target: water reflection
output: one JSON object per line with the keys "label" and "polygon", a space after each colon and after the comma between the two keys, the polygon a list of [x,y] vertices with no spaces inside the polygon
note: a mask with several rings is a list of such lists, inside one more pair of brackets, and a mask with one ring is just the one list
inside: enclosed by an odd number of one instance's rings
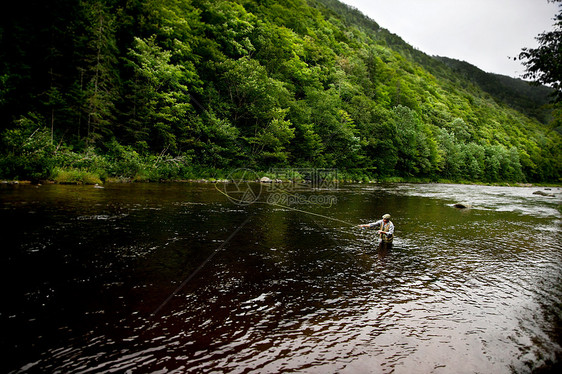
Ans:
{"label": "water reflection", "polygon": [[381,241],[379,241],[378,247],[378,251],[377,253],[379,262],[383,263],[389,252],[390,251],[392,251],[393,245],[392,243],[388,243]]}
{"label": "water reflection", "polygon": [[[308,371],[313,372],[527,372],[552,365],[561,355],[562,241],[560,230],[560,197],[534,197],[532,189],[441,185],[343,186],[337,193],[336,206],[297,206],[298,210],[265,204],[235,206],[211,185],[149,184],[145,185],[110,185],[102,190],[80,186],[2,187],[0,197],[6,247],[1,256],[8,270],[4,284],[10,284],[0,316],[3,331],[2,348],[9,358],[3,363],[4,371],[85,372],[89,371],[252,372]],[[391,210],[397,235],[393,247],[380,247],[374,231],[360,230],[353,226],[373,219]],[[460,211],[451,206],[458,201],[472,201],[472,209]]]}

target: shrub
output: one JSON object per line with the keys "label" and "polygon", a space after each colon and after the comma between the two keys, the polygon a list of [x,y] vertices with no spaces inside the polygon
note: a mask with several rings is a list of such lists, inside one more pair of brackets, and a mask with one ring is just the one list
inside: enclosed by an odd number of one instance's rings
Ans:
{"label": "shrub", "polygon": [[101,184],[102,182],[100,176],[96,173],[84,170],[71,168],[67,169],[55,168],[51,177],[54,181],[58,183],[69,184]]}
{"label": "shrub", "polygon": [[5,130],[2,136],[2,147],[5,151],[5,155],[0,162],[0,176],[4,178],[38,180],[45,179],[49,177],[52,172],[55,162],[53,156],[55,148],[52,141],[49,129],[42,125],[40,118],[30,113],[29,115],[18,120],[15,128]]}

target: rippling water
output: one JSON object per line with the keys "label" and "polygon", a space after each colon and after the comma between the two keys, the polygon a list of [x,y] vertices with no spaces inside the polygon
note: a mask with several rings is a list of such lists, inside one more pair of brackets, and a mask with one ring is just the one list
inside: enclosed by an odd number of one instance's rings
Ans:
{"label": "rippling water", "polygon": [[[213,184],[115,184],[98,190],[89,186],[0,186],[5,294],[0,313],[4,372],[187,372],[428,373],[524,373],[559,368],[562,355],[562,280],[561,189],[494,187],[455,185],[343,185],[338,190],[298,192],[307,198],[321,195],[335,197],[332,205],[294,205],[289,207],[267,204],[268,190],[254,204],[235,205]],[[397,235],[393,248],[379,248],[373,233],[353,226],[378,219],[384,213],[392,213]],[[470,201],[471,209],[458,210],[452,204]],[[538,189],[552,196],[533,195]]]}

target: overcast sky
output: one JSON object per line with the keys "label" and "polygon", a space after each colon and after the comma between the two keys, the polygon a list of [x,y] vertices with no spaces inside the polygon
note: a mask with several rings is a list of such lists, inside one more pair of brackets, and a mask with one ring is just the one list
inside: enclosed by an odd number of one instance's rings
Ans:
{"label": "overcast sky", "polygon": [[409,44],[427,54],[450,57],[468,62],[487,72],[491,72],[519,78],[525,68],[517,61],[507,58],[517,56],[523,47],[537,47],[535,37],[542,32],[552,30],[555,16],[558,12],[558,5],[542,0],[339,0],[358,9],[375,21],[382,27],[399,36]]}

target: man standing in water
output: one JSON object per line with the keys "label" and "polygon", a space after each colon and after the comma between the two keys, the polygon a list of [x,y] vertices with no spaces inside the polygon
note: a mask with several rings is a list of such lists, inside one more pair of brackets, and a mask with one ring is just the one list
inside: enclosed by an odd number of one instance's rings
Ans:
{"label": "man standing in water", "polygon": [[372,223],[361,225],[358,227],[367,228],[378,228],[378,234],[380,238],[382,243],[392,243],[394,235],[394,226],[390,219],[390,214],[383,214],[382,219]]}

